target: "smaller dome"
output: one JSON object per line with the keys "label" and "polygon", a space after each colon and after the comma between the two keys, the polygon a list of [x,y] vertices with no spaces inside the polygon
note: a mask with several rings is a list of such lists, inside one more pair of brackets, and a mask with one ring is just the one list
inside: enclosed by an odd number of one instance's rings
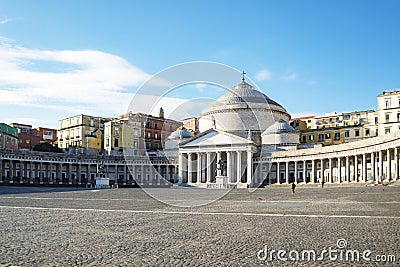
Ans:
{"label": "smaller dome", "polygon": [[176,131],[172,132],[169,136],[168,139],[185,139],[193,137],[193,134],[187,130],[183,127],[179,127]]}
{"label": "smaller dome", "polygon": [[285,121],[281,119],[277,122],[276,122],[266,129],[262,134],[263,135],[275,134],[286,133],[297,133],[297,131]]}

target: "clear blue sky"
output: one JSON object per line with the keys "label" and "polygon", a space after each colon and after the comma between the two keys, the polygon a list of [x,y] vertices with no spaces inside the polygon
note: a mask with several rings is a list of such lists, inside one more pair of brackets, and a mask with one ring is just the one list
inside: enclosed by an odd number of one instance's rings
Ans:
{"label": "clear blue sky", "polygon": [[37,1],[1,0],[0,8],[0,122],[24,122],[39,126],[57,127],[57,120],[83,112],[94,115],[115,116],[124,111],[126,100],[146,78],[172,65],[190,61],[213,61],[225,64],[246,72],[269,97],[280,103],[293,115],[319,114],[336,111],[341,112],[376,108],[376,96],[383,91],[400,87],[400,1],[371,1],[367,0],[337,1],[206,1],[98,1]]}

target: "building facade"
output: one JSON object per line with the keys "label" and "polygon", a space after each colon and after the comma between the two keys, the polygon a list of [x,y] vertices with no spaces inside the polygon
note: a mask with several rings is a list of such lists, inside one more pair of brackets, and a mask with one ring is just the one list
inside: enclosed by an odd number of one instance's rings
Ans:
{"label": "building facade", "polygon": [[191,117],[193,118],[187,118],[182,121],[183,125],[184,128],[189,131],[194,135],[198,134],[199,132],[199,122],[197,118],[195,117]]}
{"label": "building facade", "polygon": [[378,101],[378,105],[377,118],[379,126],[378,127],[378,132],[380,136],[396,131],[400,129],[400,89],[396,89],[391,91],[384,91],[377,97]]}
{"label": "building facade", "polygon": [[58,147],[62,149],[76,149],[80,151],[80,153],[91,153],[98,154],[99,150],[102,150],[104,143],[103,137],[104,129],[104,123],[111,119],[106,118],[91,116],[82,114],[72,117],[64,119],[58,121]]}
{"label": "building facade", "polygon": [[[289,124],[290,117],[285,108],[249,84],[243,78],[242,82],[209,106],[199,115],[199,134],[194,135],[183,127],[175,128],[166,119],[161,126],[159,119],[142,114],[137,114],[144,144],[149,141],[160,128],[168,127],[172,133],[166,139],[165,144],[168,148],[168,153],[152,155],[149,151],[144,155],[81,155],[42,153],[28,151],[22,152],[8,149],[0,149],[0,184],[19,184],[80,185],[84,186],[93,185],[99,163],[105,165],[106,173],[112,182],[124,186],[170,186],[175,183],[206,188],[257,187],[270,184],[307,183],[315,184],[324,182],[330,184],[351,183],[384,184],[399,180],[400,170],[400,132],[395,121],[387,121],[381,122],[368,112],[367,116],[374,118],[373,127],[386,127],[391,123],[393,128],[385,134],[374,137],[364,132],[363,123],[336,127],[330,126],[316,130],[322,141],[333,139],[339,132],[337,143],[330,146],[301,144],[302,134]],[[399,98],[390,95],[382,95],[384,101],[390,100],[390,105],[383,101],[384,107],[379,109],[386,120],[386,112],[398,112],[391,102]],[[345,119],[342,113],[334,124],[356,122],[356,118]],[[91,126],[94,133],[100,136],[101,132],[100,127]],[[346,129],[354,129],[354,136],[346,133]],[[152,118],[151,125],[147,122]],[[74,128],[69,124],[68,129]]]}
{"label": "building facade", "polygon": [[105,124],[105,144],[104,148],[109,155],[129,151],[129,155],[158,155],[163,149],[165,139],[173,132],[177,130],[182,124],[181,122],[165,118],[163,109],[161,107],[158,116],[154,116],[141,113],[128,113],[106,123]]}
{"label": "building facade", "polygon": [[18,149],[19,142],[18,135],[18,129],[3,123],[0,123],[0,149]]}

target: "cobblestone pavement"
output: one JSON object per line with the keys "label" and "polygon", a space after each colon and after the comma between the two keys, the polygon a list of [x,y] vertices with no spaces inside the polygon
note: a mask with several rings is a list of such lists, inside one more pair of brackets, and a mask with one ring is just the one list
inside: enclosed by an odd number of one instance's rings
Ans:
{"label": "cobblestone pavement", "polygon": [[[400,187],[369,187],[365,186],[343,187],[298,187],[293,195],[289,187],[260,189],[252,193],[245,189],[233,190],[219,200],[208,205],[189,208],[176,207],[162,203],[150,197],[139,189],[83,190],[35,188],[0,187],[0,266],[400,266]],[[159,195],[179,205],[197,202],[201,199],[213,199],[214,195],[222,194],[220,190],[182,189],[151,189],[153,195]],[[365,249],[372,252],[366,257],[374,261],[376,256],[396,255],[396,262],[370,262],[362,258],[362,253]],[[301,253],[305,250],[315,250],[316,260],[301,260]],[[299,251],[299,260],[277,260],[277,250],[283,250],[287,252],[282,258],[296,257],[295,251]],[[360,251],[360,260],[346,260],[345,255],[348,250]],[[318,260],[322,251],[330,248],[338,250],[331,255],[339,257],[332,261],[326,252],[323,260]],[[338,239],[345,239],[348,245],[338,249]],[[275,249],[274,259],[270,262],[269,255]],[[265,245],[268,249],[265,255]]]}

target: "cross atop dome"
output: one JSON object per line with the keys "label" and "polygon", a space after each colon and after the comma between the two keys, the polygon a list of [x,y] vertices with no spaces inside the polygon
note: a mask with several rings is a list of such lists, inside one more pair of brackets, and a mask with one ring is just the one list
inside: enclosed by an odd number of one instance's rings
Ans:
{"label": "cross atop dome", "polygon": [[242,81],[245,82],[245,74],[246,74],[243,70],[242,75]]}

